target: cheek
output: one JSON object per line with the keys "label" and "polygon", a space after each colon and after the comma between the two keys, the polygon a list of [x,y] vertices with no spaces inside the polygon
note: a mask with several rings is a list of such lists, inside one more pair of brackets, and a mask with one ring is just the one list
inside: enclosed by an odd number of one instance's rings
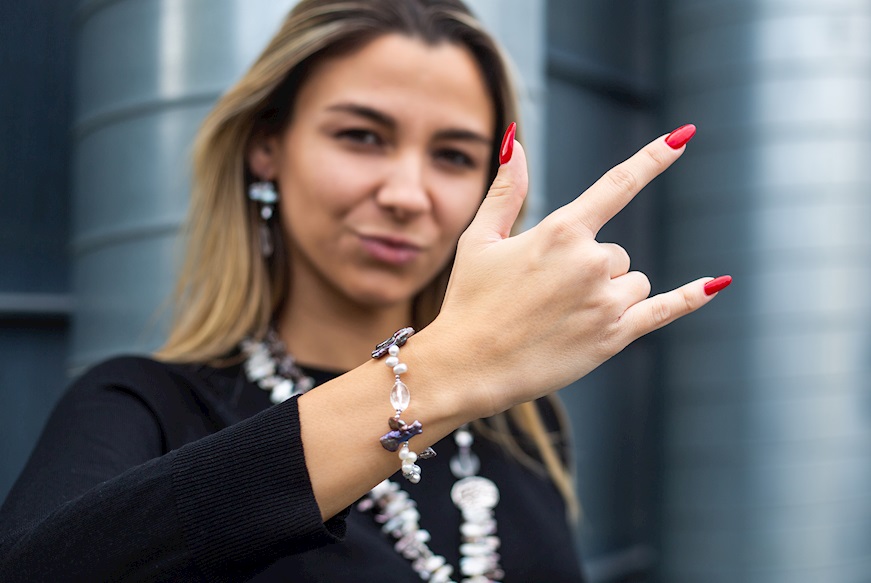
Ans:
{"label": "cheek", "polygon": [[322,156],[320,157],[301,157],[298,163],[289,168],[285,179],[282,183],[282,196],[286,198],[286,207],[297,216],[301,213],[310,218],[327,216],[336,217],[348,212],[366,191],[366,172],[349,164],[334,163]]}

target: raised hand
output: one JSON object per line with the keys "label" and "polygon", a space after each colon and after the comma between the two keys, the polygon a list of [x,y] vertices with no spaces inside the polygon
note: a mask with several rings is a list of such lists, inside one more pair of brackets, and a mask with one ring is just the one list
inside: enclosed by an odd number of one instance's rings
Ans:
{"label": "raised hand", "polygon": [[630,271],[630,256],[617,244],[596,242],[597,232],[649,183],[681,156],[696,127],[685,126],[648,144],[632,157],[609,171],[577,199],[550,214],[535,227],[512,238],[509,234],[526,194],[528,182],[525,153],[509,129],[498,175],[471,225],[460,239],[456,261],[442,311],[431,327],[448,337],[470,355],[483,389],[480,402],[475,403],[486,416],[565,386],[594,369],[636,339],[705,305],[731,278],[701,278],[669,292],[650,297],[650,282],[642,272]]}

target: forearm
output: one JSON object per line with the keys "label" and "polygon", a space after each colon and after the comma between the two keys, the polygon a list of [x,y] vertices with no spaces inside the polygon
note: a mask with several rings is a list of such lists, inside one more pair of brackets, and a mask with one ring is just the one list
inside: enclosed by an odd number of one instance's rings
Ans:
{"label": "forearm", "polygon": [[[301,434],[312,488],[323,518],[327,519],[359,499],[375,485],[401,468],[398,453],[386,451],[378,441],[389,429],[387,420],[395,414],[388,399],[395,376],[382,360],[373,360],[299,398]],[[411,396],[409,407],[400,417],[409,424],[418,419],[422,424],[423,432],[408,441],[411,451],[418,452],[433,444],[462,424],[485,415],[485,410],[473,397],[481,392],[469,390],[478,380],[466,371],[456,348],[448,349],[443,336],[427,328],[411,338],[401,350],[400,360],[408,364],[409,371],[402,375],[402,381],[408,386]],[[426,461],[420,461],[422,479],[426,481]]]}
{"label": "forearm", "polygon": [[[106,375],[90,374],[63,398],[50,420],[27,467],[0,512],[0,581],[74,580],[220,580],[227,573],[239,579],[263,569],[279,557],[336,541],[343,535],[342,519],[324,525],[311,491],[301,445],[295,398],[218,432],[198,438],[193,428],[186,446],[174,441],[168,446],[178,448],[161,456],[161,427],[143,401],[124,391],[98,388]],[[173,410],[186,407],[189,401],[179,396],[182,389],[158,381],[165,367],[157,363],[147,363],[142,376],[157,383],[153,393]],[[136,368],[138,361],[121,363],[125,369]]]}
{"label": "forearm", "polygon": [[45,515],[17,525],[14,530],[6,530],[14,526],[7,522],[0,537],[0,580],[10,581],[166,580],[178,579],[195,580],[200,577],[190,577],[196,571],[176,520],[170,470],[174,454],[169,454],[94,488]]}

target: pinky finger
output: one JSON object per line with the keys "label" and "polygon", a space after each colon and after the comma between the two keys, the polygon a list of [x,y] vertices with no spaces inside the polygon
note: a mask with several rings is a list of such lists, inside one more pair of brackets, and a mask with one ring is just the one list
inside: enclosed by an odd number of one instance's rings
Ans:
{"label": "pinky finger", "polygon": [[717,292],[728,286],[731,282],[731,276],[722,276],[715,279],[710,277],[702,278],[684,285],[674,290],[653,296],[631,306],[621,318],[624,323],[629,342],[666,325],[682,317],[695,311],[710,302]]}

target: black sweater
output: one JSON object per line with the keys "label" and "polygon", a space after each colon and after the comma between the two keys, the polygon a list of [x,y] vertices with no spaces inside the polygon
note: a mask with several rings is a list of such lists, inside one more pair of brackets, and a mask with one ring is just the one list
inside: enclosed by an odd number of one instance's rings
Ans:
{"label": "black sweater", "polygon": [[[272,407],[266,393],[245,379],[239,366],[222,369],[160,363],[145,358],[123,357],[98,365],[74,383],[57,405],[29,462],[0,511],[0,580],[5,581],[372,581],[420,581],[407,560],[397,554],[370,515],[349,509],[323,524],[309,482],[300,435],[296,398]],[[478,438],[474,447],[482,461],[481,473],[500,485],[502,500],[496,510],[505,581],[580,581],[581,576],[560,496],[551,484],[510,459],[495,445]],[[460,518],[448,495],[453,479],[446,465],[455,446],[449,437],[435,446],[440,456],[426,462],[424,481],[408,488],[419,505],[422,526],[432,533],[431,548],[457,566]],[[321,371],[307,371],[320,383],[335,376]]]}

